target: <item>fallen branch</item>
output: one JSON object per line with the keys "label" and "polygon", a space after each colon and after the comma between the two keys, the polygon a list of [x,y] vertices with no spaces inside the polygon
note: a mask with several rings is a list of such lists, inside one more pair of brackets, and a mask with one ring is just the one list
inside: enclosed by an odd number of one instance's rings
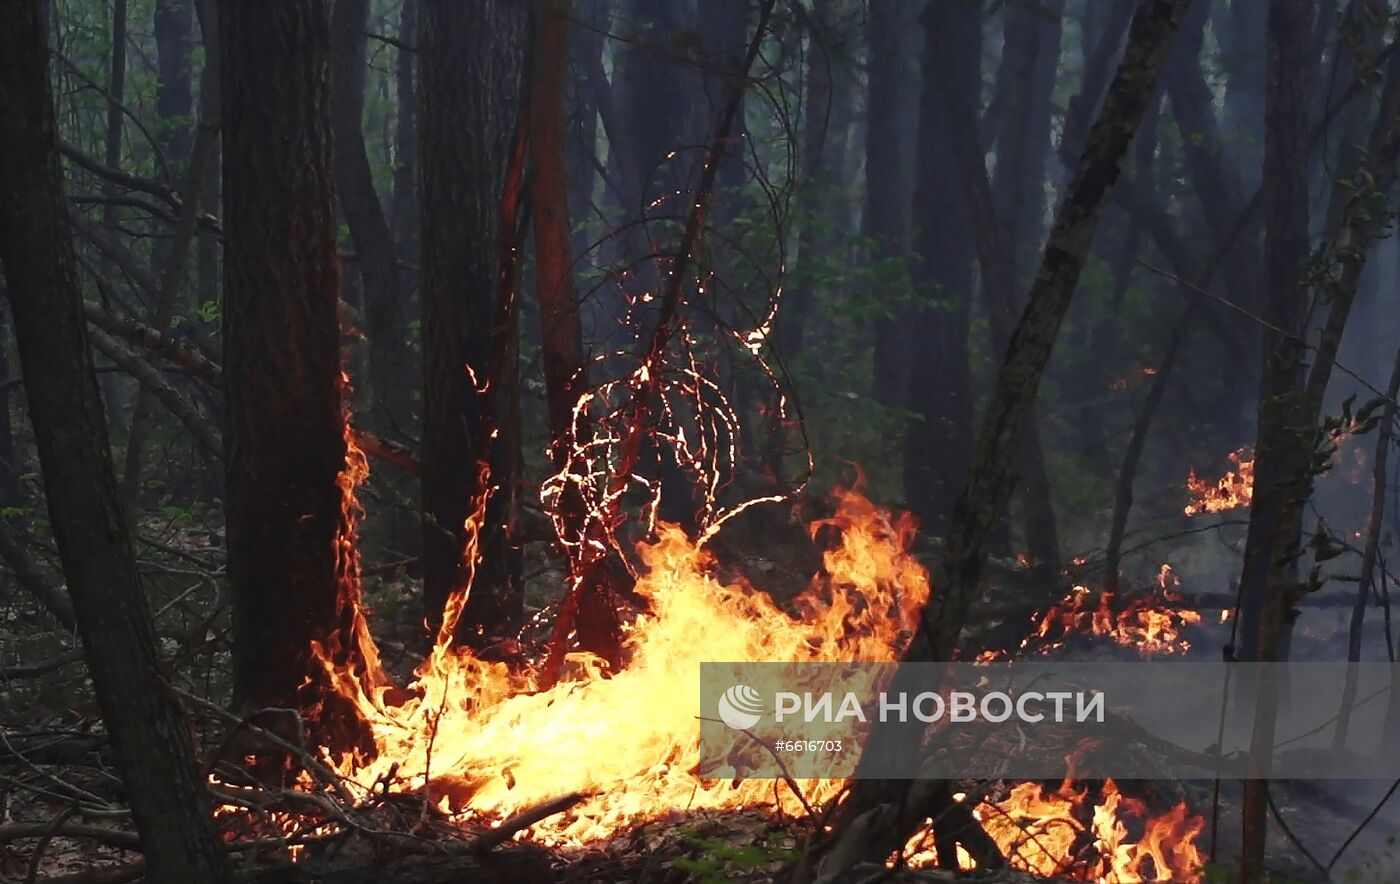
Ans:
{"label": "fallen branch", "polygon": [[81,651],[76,649],[34,664],[24,664],[0,668],[0,680],[18,680],[36,678],[82,660],[83,656]]}
{"label": "fallen branch", "polygon": [[98,328],[89,328],[89,337],[95,347],[130,375],[171,413],[187,427],[199,443],[216,458],[223,459],[223,445],[220,433],[205,416],[164,378],[160,371],[138,356],[124,345]]}
{"label": "fallen branch", "polygon": [[136,832],[120,830],[89,824],[68,822],[64,822],[56,826],[51,822],[16,823],[0,826],[0,843],[32,838],[41,838],[53,836],[79,838],[126,850],[140,850],[140,839]]}

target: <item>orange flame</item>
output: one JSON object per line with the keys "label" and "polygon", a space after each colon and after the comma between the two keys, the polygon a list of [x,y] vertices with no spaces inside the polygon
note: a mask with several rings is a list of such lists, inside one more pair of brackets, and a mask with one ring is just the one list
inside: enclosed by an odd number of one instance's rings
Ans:
{"label": "orange flame", "polygon": [[1162,564],[1158,576],[1158,593],[1134,599],[1122,610],[1114,610],[1114,593],[1100,592],[1095,602],[1092,589],[1077,584],[1059,604],[1053,606],[1042,616],[1033,637],[1044,643],[1038,648],[1043,652],[1061,647],[1064,638],[1072,634],[1086,634],[1110,639],[1120,646],[1133,649],[1144,655],[1173,655],[1186,653],[1192,646],[1180,633],[1184,626],[1202,622],[1201,612],[1180,606],[1183,598],[1171,589],[1180,584],[1169,564]]}
{"label": "orange flame", "polygon": [[1236,468],[1214,482],[1200,478],[1192,467],[1189,472],[1186,488],[1194,500],[1183,509],[1187,517],[1205,513],[1215,513],[1248,506],[1252,499],[1254,472],[1254,458],[1251,449],[1243,448],[1228,456]]}
{"label": "orange flame", "polygon": [[[1096,800],[1090,801],[1088,791],[1067,780],[1048,794],[1038,783],[1018,783],[1004,799],[980,802],[972,812],[1012,867],[1023,872],[1098,882],[1168,882],[1197,881],[1205,860],[1194,844],[1205,823],[1200,817],[1190,815],[1183,802],[1161,816],[1149,816],[1143,803],[1123,796],[1113,780],[1104,781]],[[932,867],[939,861],[927,826],[907,842],[905,860],[914,868]],[[975,861],[959,846],[958,866],[966,871],[976,868]]]}
{"label": "orange flame", "polygon": [[[571,848],[606,839],[630,827],[692,809],[761,810],[802,813],[799,797],[766,781],[717,781],[698,778],[698,668],[701,661],[894,661],[930,591],[928,573],[909,552],[916,526],[909,515],[892,515],[853,491],[838,494],[836,514],[812,527],[834,529],[840,540],[824,553],[824,568],[788,612],[742,580],[726,583],[716,577],[713,556],[678,529],[661,523],[656,541],[639,546],[642,570],[634,590],[651,604],[648,612],[627,625],[628,666],[607,675],[597,658],[573,653],[565,679],[541,691],[534,675],[481,659],[442,636],[408,690],[390,692],[388,683],[362,680],[361,672],[320,657],[333,684],[370,725],[377,749],[375,758],[327,758],[362,795],[376,789],[420,792],[444,812],[462,819],[496,820],[564,793],[581,792],[591,796],[568,813],[541,822],[522,836],[549,846]],[[1122,835],[1106,854],[1117,869],[1139,856],[1163,854],[1170,862],[1195,833],[1183,830],[1177,841]],[[830,801],[842,789],[841,780],[799,782],[809,804]],[[1004,802],[982,816],[997,838],[994,817],[1013,813]],[[1046,862],[1069,862],[1051,846]]]}

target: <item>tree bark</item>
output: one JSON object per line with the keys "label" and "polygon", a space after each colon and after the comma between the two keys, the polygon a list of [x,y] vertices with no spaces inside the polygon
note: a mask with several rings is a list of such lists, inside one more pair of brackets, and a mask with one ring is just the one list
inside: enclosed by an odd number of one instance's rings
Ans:
{"label": "tree bark", "polygon": [[248,709],[272,706],[314,708],[324,693],[317,686],[304,695],[301,685],[320,670],[311,657],[312,641],[327,642],[341,624],[341,476],[347,465],[339,344],[337,231],[329,89],[329,3],[324,0],[289,0],[271,6],[219,3],[224,130],[224,340],[228,573],[234,601],[234,702]]}
{"label": "tree bark", "polygon": [[81,297],[64,195],[48,69],[47,29],[38,3],[10,0],[0,3],[0,147],[0,247],[53,530],[76,613],[87,663],[116,753],[152,881],[228,881],[229,867],[212,823],[208,799],[198,775],[187,719],[165,679],[129,533],[118,502],[103,412],[81,310]]}
{"label": "tree bark", "polygon": [[[991,531],[1014,486],[1015,467],[1024,435],[1032,419],[1040,381],[1090,248],[1100,212],[1121,170],[1129,146],[1151,100],[1161,63],[1190,0],[1143,0],[1133,19],[1125,52],[1101,111],[1089,133],[1083,157],[1056,214],[1031,291],[1029,302],[1016,328],[979,434],[969,479],[956,504],[945,560],[945,589],[930,600],[921,613],[919,625],[901,659],[911,662],[952,660],[977,587]],[[929,814],[928,799],[947,792],[946,787],[913,792],[909,782],[858,780],[841,808],[830,863],[821,867],[822,878],[835,881],[855,858],[886,859],[902,842],[910,828]],[[866,757],[901,755],[914,765],[921,735],[914,729],[875,727],[863,752]],[[910,670],[901,668],[889,690],[907,689]],[[842,838],[861,838],[859,850],[841,843]]]}
{"label": "tree bark", "polygon": [[[423,0],[420,56],[423,295],[422,327],[424,356],[422,473],[424,602],[429,620],[436,623],[449,596],[465,584],[465,523],[476,495],[478,457],[484,457],[481,406],[477,385],[488,381],[494,299],[500,269],[501,239],[513,234],[499,229],[502,186],[519,108],[524,53],[526,6],[507,0],[468,5],[446,0]],[[482,608],[471,606],[458,633],[473,641],[498,629],[502,624],[472,622]],[[500,591],[491,572],[479,572],[472,592],[481,600]],[[485,526],[488,533],[499,534],[499,526]]]}

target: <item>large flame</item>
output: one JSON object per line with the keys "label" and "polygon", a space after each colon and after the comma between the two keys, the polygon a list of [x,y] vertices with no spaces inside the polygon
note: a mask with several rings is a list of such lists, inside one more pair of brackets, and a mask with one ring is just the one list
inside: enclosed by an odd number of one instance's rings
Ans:
{"label": "large flame", "polygon": [[[836,514],[811,527],[833,529],[839,541],[824,553],[824,568],[787,609],[741,580],[721,581],[710,553],[675,527],[660,525],[655,541],[639,547],[640,574],[634,590],[650,607],[626,627],[627,666],[611,674],[596,658],[572,654],[564,680],[541,691],[533,673],[477,658],[444,631],[407,690],[396,689],[378,672],[319,657],[335,689],[355,706],[372,731],[376,750],[373,759],[349,754],[330,759],[354,789],[419,792],[446,814],[489,822],[570,792],[590,796],[570,811],[536,825],[522,836],[554,847],[575,848],[609,838],[639,824],[701,809],[803,811],[803,798],[812,806],[836,797],[842,781],[800,781],[801,797],[768,781],[717,781],[698,778],[698,672],[701,661],[894,661],[931,589],[927,572],[908,551],[916,530],[911,516],[892,514],[850,491],[837,494]],[[1192,844],[1200,822],[1181,809],[1136,827],[1136,838],[1120,818],[1118,792],[1109,784],[1097,806],[1067,786],[1038,805],[1027,803],[1028,787],[1018,787],[1004,800],[984,805],[977,812],[1014,865],[1033,871],[1056,867],[1091,879],[1122,870],[1170,868],[1173,880],[1186,880],[1199,864]],[[1072,859],[1073,839],[1033,849],[1024,846],[1025,833],[993,822],[1015,818],[1030,814],[1052,829],[1055,819],[1091,818],[1092,837],[1102,842],[1103,869]],[[1124,870],[1116,880],[1168,880]]]}

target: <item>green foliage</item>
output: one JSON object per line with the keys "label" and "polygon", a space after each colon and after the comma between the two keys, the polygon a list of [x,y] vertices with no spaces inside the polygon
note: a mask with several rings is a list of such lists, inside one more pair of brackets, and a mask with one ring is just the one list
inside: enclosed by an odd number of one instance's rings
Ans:
{"label": "green foliage", "polygon": [[796,858],[798,852],[793,848],[764,843],[735,844],[723,837],[709,836],[698,831],[684,833],[684,841],[690,848],[691,855],[679,857],[671,863],[675,869],[687,873],[691,880],[705,884],[752,877],[756,873],[775,871]]}

